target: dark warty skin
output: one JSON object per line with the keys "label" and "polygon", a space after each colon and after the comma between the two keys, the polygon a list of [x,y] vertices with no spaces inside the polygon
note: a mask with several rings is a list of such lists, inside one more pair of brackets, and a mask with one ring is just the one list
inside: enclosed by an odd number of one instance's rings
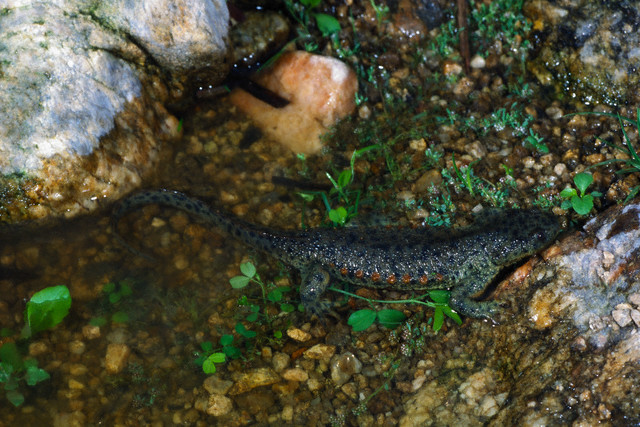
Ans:
{"label": "dark warty skin", "polygon": [[478,215],[473,225],[456,229],[368,227],[324,228],[295,231],[276,230],[253,224],[212,209],[204,203],[175,191],[159,190],[139,193],[125,199],[115,208],[112,218],[113,230],[117,237],[117,225],[121,217],[133,209],[150,204],[166,205],[188,212],[247,244],[299,269],[303,278],[300,288],[301,300],[310,313],[321,313],[321,297],[333,278],[364,287],[416,290],[446,289],[451,291],[450,306],[461,314],[477,318],[493,318],[499,307],[498,303],[476,301],[473,297],[481,294],[502,268],[533,254],[551,242],[560,230],[557,218],[552,214],[537,210],[489,210]]}

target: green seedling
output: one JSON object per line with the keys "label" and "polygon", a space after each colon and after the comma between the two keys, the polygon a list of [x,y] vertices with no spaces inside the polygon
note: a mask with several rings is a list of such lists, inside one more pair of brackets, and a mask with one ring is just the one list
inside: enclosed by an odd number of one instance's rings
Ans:
{"label": "green seedling", "polygon": [[[418,304],[427,306],[434,309],[433,323],[433,329],[436,333],[441,329],[444,322],[444,315],[454,320],[459,326],[462,322],[459,315],[449,306],[450,292],[445,290],[432,290],[420,297],[414,299],[402,300],[371,300],[343,290],[331,287],[330,289],[337,292],[342,293],[351,297],[365,300],[371,303],[397,304],[401,303],[406,304]],[[351,314],[348,320],[348,323],[354,331],[363,331],[370,327],[376,320],[385,327],[394,328],[400,325],[406,318],[402,312],[392,309],[384,309],[377,312],[371,309],[361,309]]]}
{"label": "green seedling", "polygon": [[324,191],[302,192],[299,193],[305,202],[309,202],[313,201],[315,197],[320,197],[326,209],[327,215],[329,219],[334,226],[343,226],[356,216],[357,216],[361,193],[360,190],[353,190],[349,188],[354,180],[355,173],[354,169],[356,159],[360,156],[367,152],[379,149],[378,145],[371,145],[354,151],[351,157],[350,163],[350,167],[340,172],[336,178],[327,172],[326,175],[333,187],[328,193]]}
{"label": "green seedling", "polygon": [[[18,342],[22,348],[34,334],[55,327],[67,316],[71,305],[71,298],[67,286],[55,286],[46,288],[34,294],[27,304],[24,315],[25,324]],[[15,406],[20,406],[25,400],[24,396],[20,389],[20,384],[23,380],[27,386],[33,386],[50,378],[49,374],[44,370],[38,367],[37,360],[30,358],[23,358],[19,346],[13,341],[7,341],[0,348],[0,382],[3,386],[6,398]],[[10,331],[3,329],[3,336],[9,336]]]}
{"label": "green seedling", "polygon": [[[638,132],[640,132],[640,108],[636,108],[636,119],[622,116],[618,114],[599,112],[589,112],[568,114],[567,116],[576,115],[599,115],[618,119],[623,135],[625,146],[620,146],[604,141],[604,143],[627,154],[629,158],[625,159],[613,159],[602,161],[588,168],[592,168],[617,163],[622,163],[627,167],[616,172],[617,174],[640,173],[640,156],[634,148],[632,141],[625,129],[625,122],[630,124],[635,127]],[[640,185],[632,188],[623,203],[627,203],[640,193]]]}
{"label": "green seedling", "polygon": [[[130,279],[125,279],[119,282],[110,282],[105,285],[102,290],[102,293],[110,308],[118,311],[114,311],[111,316],[111,321],[115,323],[127,323],[129,320],[129,315],[124,311],[116,309],[131,296],[133,292],[132,287],[134,282]],[[104,326],[107,322],[107,318],[103,316],[91,318],[90,324],[96,326]]]}
{"label": "green seedling", "polygon": [[594,191],[586,195],[586,191],[593,181],[593,177],[591,174],[583,172],[578,174],[574,178],[574,182],[577,189],[570,187],[565,188],[560,194],[560,195],[564,200],[560,206],[564,209],[573,208],[575,212],[581,215],[587,215],[593,208],[594,198],[602,196],[602,194]]}
{"label": "green seedling", "polygon": [[[205,341],[200,344],[201,346],[202,352],[195,352],[196,358],[194,362],[196,365],[201,366],[204,373],[210,375],[216,373],[216,363],[219,364],[226,362],[226,356],[225,352],[213,351],[213,344],[209,341]],[[233,339],[233,335],[224,335],[220,340],[222,345],[223,340],[231,342]]]}
{"label": "green seedling", "polygon": [[497,184],[494,184],[487,180],[479,177],[474,172],[473,167],[479,160],[475,161],[466,166],[458,167],[455,160],[455,155],[452,153],[452,163],[454,174],[452,175],[449,170],[443,169],[441,173],[443,177],[449,181],[456,189],[461,188],[466,189],[472,197],[478,195],[494,207],[503,207],[507,205],[507,200],[511,190],[516,186],[515,180],[511,179],[502,181]]}

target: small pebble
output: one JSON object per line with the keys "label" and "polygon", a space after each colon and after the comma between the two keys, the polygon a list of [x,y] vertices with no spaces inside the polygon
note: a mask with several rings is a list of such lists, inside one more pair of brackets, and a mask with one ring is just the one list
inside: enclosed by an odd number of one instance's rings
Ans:
{"label": "small pebble", "polygon": [[475,55],[471,60],[470,62],[470,66],[475,69],[480,69],[485,67],[486,66],[486,62],[484,58],[483,57],[479,55]]}

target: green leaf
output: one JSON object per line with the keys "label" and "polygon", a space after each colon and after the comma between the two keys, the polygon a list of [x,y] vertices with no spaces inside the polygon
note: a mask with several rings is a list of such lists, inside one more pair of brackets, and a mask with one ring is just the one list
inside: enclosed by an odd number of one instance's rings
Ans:
{"label": "green leaf", "polygon": [[0,347],[0,360],[7,370],[6,366],[11,366],[13,372],[19,373],[24,369],[24,365],[18,349],[14,342],[7,342]]}
{"label": "green leaf", "polygon": [[31,366],[27,369],[25,378],[26,382],[29,386],[33,386],[40,382],[49,379],[50,375],[44,370],[35,366]]}
{"label": "green leaf", "polygon": [[310,193],[298,192],[298,194],[301,198],[307,202],[310,202],[314,200],[315,196],[315,195]]}
{"label": "green leaf", "polygon": [[572,206],[576,212],[580,215],[586,215],[592,210],[593,206],[593,196],[589,195],[586,195],[581,198],[577,196],[571,197],[571,202]]}
{"label": "green leaf", "polygon": [[207,353],[211,352],[213,349],[213,345],[211,341],[205,341],[200,344],[202,350]]}
{"label": "green leaf", "polygon": [[112,322],[117,323],[127,323],[129,320],[129,316],[126,312],[118,311],[112,315]]}
{"label": "green leaf", "polygon": [[337,183],[340,188],[344,188],[348,186],[351,182],[352,177],[352,173],[351,170],[347,169],[342,171],[338,177]]}
{"label": "green leaf", "polygon": [[240,270],[242,274],[250,278],[254,277],[256,273],[256,269],[254,265],[250,262],[245,262],[247,263],[241,263],[240,266]]}
{"label": "green leaf", "polygon": [[320,4],[321,0],[299,0],[300,3],[304,6],[308,8],[312,8],[316,7]]}
{"label": "green leaf", "polygon": [[443,310],[441,306],[436,306],[434,314],[433,331],[438,332],[441,328],[443,324],[444,319],[444,315]]}
{"label": "green leaf", "polygon": [[233,335],[229,334],[224,334],[220,339],[220,343],[222,346],[226,346],[230,345],[233,341],[234,339]]}
{"label": "green leaf", "polygon": [[432,290],[428,292],[429,296],[435,303],[446,304],[449,300],[450,296],[450,292],[446,290]]}
{"label": "green leaf", "polygon": [[247,321],[252,323],[256,321],[258,318],[258,313],[250,313],[246,318]]}
{"label": "green leaf", "polygon": [[330,15],[319,13],[313,15],[314,16],[319,29],[323,36],[328,36],[335,33],[339,32],[341,28],[338,20],[334,17]]}
{"label": "green leaf", "polygon": [[226,356],[224,353],[220,352],[217,352],[212,354],[208,357],[215,363],[224,363],[226,360]]}
{"label": "green leaf", "polygon": [[120,294],[124,297],[132,295],[132,287],[125,283],[121,283],[120,292]]}
{"label": "green leaf", "polygon": [[11,375],[13,371],[14,370],[12,365],[8,363],[2,362],[0,362],[0,383],[5,383],[9,381],[11,377]]}
{"label": "green leaf", "polygon": [[278,302],[282,300],[282,294],[281,289],[277,288],[272,290],[267,294],[267,299],[272,302]]}
{"label": "green leaf", "polygon": [[207,357],[209,358],[205,359],[202,365],[202,369],[204,373],[210,375],[210,374],[214,374],[216,371],[215,364],[213,360],[211,360],[211,357]]}
{"label": "green leaf", "polygon": [[228,357],[232,359],[236,359],[240,357],[241,356],[241,352],[237,347],[233,346],[225,346],[224,348],[223,346],[223,351],[226,355]]}
{"label": "green leaf", "polygon": [[283,334],[281,330],[275,330],[273,336],[274,334],[274,338],[279,339],[281,339],[283,336]]}
{"label": "green leaf", "polygon": [[248,330],[242,323],[238,322],[235,326],[235,329],[238,334],[246,338],[253,338],[258,334],[254,331]]}
{"label": "green leaf", "polygon": [[341,206],[336,209],[332,209],[330,210],[328,215],[330,220],[335,223],[340,225],[344,225],[346,222],[348,214],[346,209]]}
{"label": "green leaf", "polygon": [[572,197],[577,196],[577,191],[573,188],[570,187],[563,189],[560,194],[561,197],[565,199],[569,199]]}
{"label": "green leaf", "polygon": [[280,307],[281,311],[285,313],[290,313],[294,311],[295,311],[295,306],[291,304],[287,303],[283,303],[285,304],[281,304]]}
{"label": "green leaf", "polygon": [[104,286],[102,290],[105,293],[111,293],[115,290],[116,286],[116,284],[112,282],[110,282],[105,285]]}
{"label": "green leaf", "polygon": [[107,324],[107,320],[105,317],[101,316],[100,317],[96,317],[92,318],[89,322],[90,325],[95,326],[101,327]]}
{"label": "green leaf", "polygon": [[348,323],[352,328],[353,330],[357,332],[365,330],[372,325],[376,318],[377,314],[374,310],[368,309],[362,309],[353,313],[349,316]]}
{"label": "green leaf", "polygon": [[229,282],[234,289],[240,289],[246,286],[247,286],[251,279],[249,277],[243,276],[235,276],[230,279]]}
{"label": "green leaf", "polygon": [[114,304],[120,301],[121,297],[121,295],[119,292],[109,293],[109,302],[112,304]]}
{"label": "green leaf", "polygon": [[24,401],[25,400],[23,394],[19,392],[16,390],[11,390],[6,392],[6,396],[9,401],[15,406],[17,407],[21,405]]}
{"label": "green leaf", "polygon": [[576,186],[580,192],[580,195],[584,195],[585,192],[588,187],[593,181],[593,177],[592,175],[588,173],[583,172],[578,174],[574,177],[574,182]]}
{"label": "green leaf", "polygon": [[382,325],[388,328],[395,328],[399,325],[406,320],[406,316],[401,311],[393,309],[384,309],[377,312],[378,321]]}
{"label": "green leaf", "polygon": [[449,306],[442,306],[442,309],[445,315],[446,315],[453,320],[459,325],[463,324],[462,323],[462,320],[457,312],[453,311]]}
{"label": "green leaf", "polygon": [[31,330],[31,334],[54,327],[62,321],[68,314],[71,304],[71,299],[69,291],[65,285],[49,287],[36,293],[27,304],[26,313],[26,322]]}

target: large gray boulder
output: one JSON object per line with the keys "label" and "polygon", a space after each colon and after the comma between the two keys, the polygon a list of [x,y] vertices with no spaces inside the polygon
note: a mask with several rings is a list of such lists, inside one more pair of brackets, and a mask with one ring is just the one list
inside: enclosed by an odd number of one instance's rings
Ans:
{"label": "large gray boulder", "polygon": [[224,74],[228,13],[224,1],[107,2],[59,1],[45,2],[9,1],[0,16],[0,128],[0,222],[4,223],[53,216],[71,216],[96,209],[103,198],[116,198],[134,188],[151,173],[157,162],[162,143],[178,135],[178,121],[164,109],[164,104],[178,97],[190,73],[205,69],[220,77]]}

